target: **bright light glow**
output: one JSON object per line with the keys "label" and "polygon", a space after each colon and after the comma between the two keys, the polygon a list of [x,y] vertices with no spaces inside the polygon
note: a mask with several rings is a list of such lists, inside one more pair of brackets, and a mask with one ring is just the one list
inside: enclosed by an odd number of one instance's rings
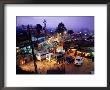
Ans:
{"label": "bright light glow", "polygon": [[36,57],[38,58],[36,59],[41,60],[41,57],[39,56]]}
{"label": "bright light glow", "polygon": [[16,49],[19,49],[19,47],[16,47]]}
{"label": "bright light glow", "polygon": [[64,34],[67,34],[66,30],[65,32],[64,30]]}
{"label": "bright light glow", "polygon": [[76,49],[72,49],[70,50],[76,51]]}
{"label": "bright light glow", "polygon": [[19,50],[16,51],[19,52]]}

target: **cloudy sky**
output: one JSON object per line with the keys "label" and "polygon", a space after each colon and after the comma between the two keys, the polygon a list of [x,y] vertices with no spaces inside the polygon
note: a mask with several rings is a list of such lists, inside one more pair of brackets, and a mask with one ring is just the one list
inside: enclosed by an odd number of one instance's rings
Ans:
{"label": "cloudy sky", "polygon": [[56,28],[60,22],[63,22],[64,23],[66,28],[69,29],[76,29],[87,28],[91,31],[92,30],[94,30],[94,16],[17,16],[16,18],[16,22],[17,26],[21,25],[25,25],[32,24],[32,25],[41,24],[43,27],[44,23],[43,25],[43,20],[45,19],[47,23],[47,27],[54,28]]}

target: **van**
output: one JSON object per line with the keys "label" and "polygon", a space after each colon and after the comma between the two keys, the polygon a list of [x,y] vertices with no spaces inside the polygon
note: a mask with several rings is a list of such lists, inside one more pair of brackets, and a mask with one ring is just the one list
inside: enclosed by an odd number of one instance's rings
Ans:
{"label": "van", "polygon": [[37,52],[39,53],[36,53],[36,56],[37,60],[41,60],[40,61],[44,59],[46,59],[46,53],[41,52]]}

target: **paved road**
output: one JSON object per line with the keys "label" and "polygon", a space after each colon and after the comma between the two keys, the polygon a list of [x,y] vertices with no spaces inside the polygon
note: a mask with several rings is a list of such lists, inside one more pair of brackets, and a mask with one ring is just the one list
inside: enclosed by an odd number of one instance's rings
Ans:
{"label": "paved road", "polygon": [[[74,63],[68,64],[65,63],[57,64],[58,63],[54,60],[53,60],[50,62],[45,60],[43,61],[37,61],[36,65],[37,63],[37,70],[39,74],[46,74],[47,72],[47,70],[61,70],[61,71],[65,69],[65,74],[89,74],[92,69],[93,71],[94,67],[94,63],[90,61],[92,60],[85,58],[84,57],[84,62],[82,66],[78,66],[80,67],[74,65]],[[32,60],[31,62],[29,62],[26,64],[19,66],[23,69],[21,70],[30,71],[34,71],[34,65]]]}

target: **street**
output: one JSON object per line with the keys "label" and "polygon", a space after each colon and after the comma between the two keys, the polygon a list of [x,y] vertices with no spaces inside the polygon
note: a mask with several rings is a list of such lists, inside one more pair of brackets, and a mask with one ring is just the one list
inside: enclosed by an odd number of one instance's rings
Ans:
{"label": "street", "polygon": [[[37,68],[38,74],[47,74],[47,71],[50,70],[62,70],[60,71],[65,70],[65,74],[90,74],[90,71],[94,71],[94,64],[90,59],[84,58],[84,61],[82,66],[75,66],[74,63],[68,64],[64,63],[58,64],[57,63],[55,60],[51,60],[50,62],[45,60],[41,61],[37,61],[36,64],[37,64]],[[34,65],[33,61],[30,61],[30,62],[23,65],[20,65],[21,69],[27,71],[34,72]]]}

